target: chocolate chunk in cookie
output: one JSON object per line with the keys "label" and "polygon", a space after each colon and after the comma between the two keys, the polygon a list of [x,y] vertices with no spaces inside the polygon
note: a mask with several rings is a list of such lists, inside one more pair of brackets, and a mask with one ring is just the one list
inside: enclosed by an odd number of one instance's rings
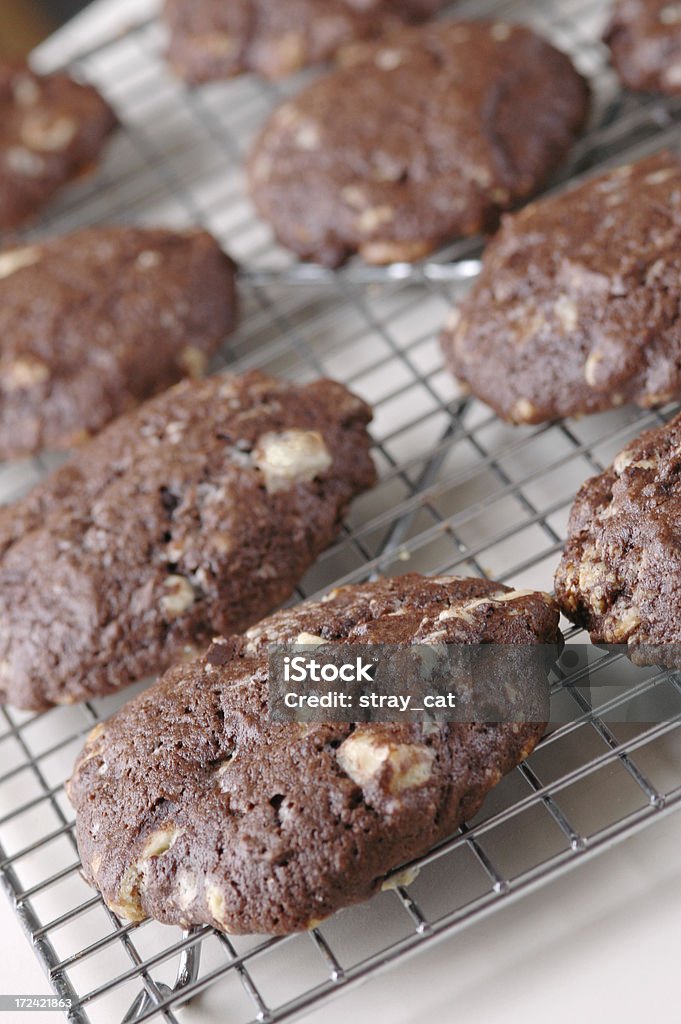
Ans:
{"label": "chocolate chunk in cookie", "polygon": [[280,242],[302,256],[334,267],[358,250],[369,263],[418,260],[446,240],[475,233],[496,223],[500,211],[536,191],[565,154],[585,121],[589,90],[566,56],[526,28],[496,23],[438,23],[399,31],[386,43],[358,46],[350,64],[316,82],[274,112],[255,145],[249,163],[249,185],[259,213],[270,222]]}
{"label": "chocolate chunk in cookie", "polygon": [[100,430],[107,422],[187,375],[198,376],[236,322],[236,295],[233,264],[208,234],[124,227],[90,228],[42,243],[0,250],[0,458],[9,458],[47,448],[63,448]]}
{"label": "chocolate chunk in cookie", "polygon": [[633,660],[641,664],[660,663],[681,667],[681,416],[663,427],[645,432],[618,454],[610,468],[583,484],[572,509],[564,554],[555,578],[556,596],[566,616],[589,631],[593,643],[628,644]]}
{"label": "chocolate chunk in cookie", "polygon": [[540,201],[507,218],[484,255],[482,274],[449,323],[442,338],[445,357],[454,375],[504,418],[519,423],[537,423],[563,416],[594,412],[630,402],[653,407],[681,393],[681,159],[664,151],[640,162],[615,169],[563,194]]}
{"label": "chocolate chunk in cookie", "polygon": [[170,31],[169,60],[178,74],[191,83],[230,77],[246,71],[254,71],[269,78],[277,78],[333,56],[340,48],[355,41],[377,37],[406,22],[415,22],[427,18],[443,5],[444,0],[350,0],[229,0],[166,0],[164,15]]}
{"label": "chocolate chunk in cookie", "polygon": [[623,83],[631,89],[672,94],[681,94],[681,4],[675,0],[618,0],[615,7],[613,18],[604,40],[610,47],[613,63]]}
{"label": "chocolate chunk in cookie", "polygon": [[25,64],[0,59],[0,231],[16,227],[39,212],[62,186],[95,164],[107,139],[117,125],[115,114],[94,88],[76,82],[63,72],[44,76],[36,75]]}
{"label": "chocolate chunk in cookie", "polygon": [[78,842],[85,873],[117,915],[134,921],[149,917],[184,927],[206,923],[226,932],[283,934],[308,928],[342,907],[370,898],[395,868],[425,853],[478,811],[487,792],[534,748],[545,728],[542,723],[275,724],[268,719],[268,652],[270,645],[321,636],[326,642],[412,644],[443,643],[553,644],[559,640],[557,608],[548,594],[515,590],[486,580],[408,576],[335,590],[326,599],[279,612],[244,635],[216,642],[205,658],[171,669],[159,683],[95,729],[77,763],[67,790],[77,813]]}
{"label": "chocolate chunk in cookie", "polygon": [[201,381],[184,381],[118,420],[16,505],[0,510],[0,698],[22,708],[39,709],[111,692],[166,668],[173,659],[204,648],[216,634],[242,630],[287,598],[316,557],[335,537],[351,499],[375,482],[366,425],[371,416],[368,407],[339,384],[325,380],[299,387],[252,371],[244,376],[217,376]]}

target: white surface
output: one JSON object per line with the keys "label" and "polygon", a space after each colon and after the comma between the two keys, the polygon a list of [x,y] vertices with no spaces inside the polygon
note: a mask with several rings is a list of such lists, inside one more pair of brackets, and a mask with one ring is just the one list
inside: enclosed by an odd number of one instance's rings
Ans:
{"label": "white surface", "polygon": [[[578,1020],[587,1024],[616,1019],[619,1024],[636,1024],[647,1019],[666,1023],[678,1020],[678,952],[681,947],[681,815],[674,814],[561,879],[469,928],[453,940],[447,940],[320,1009],[306,1019],[314,1024],[372,1024],[377,1020],[398,1024],[425,1021],[453,1022],[466,1019],[484,1024],[533,1024],[539,1019],[564,1024]],[[47,984],[5,900],[0,901],[0,962],[4,966],[0,991],[47,993]],[[210,992],[190,1005],[182,1015],[187,1024],[228,1024]],[[61,1014],[0,1014],[0,1024],[56,1024]]]}
{"label": "white surface", "polygon": [[75,58],[81,50],[85,39],[89,46],[110,38],[114,34],[125,30],[127,26],[139,23],[151,16],[159,9],[161,0],[116,0],[115,4],[107,0],[94,0],[85,10],[37,48],[33,56],[37,65],[44,71],[56,66],[62,66]]}

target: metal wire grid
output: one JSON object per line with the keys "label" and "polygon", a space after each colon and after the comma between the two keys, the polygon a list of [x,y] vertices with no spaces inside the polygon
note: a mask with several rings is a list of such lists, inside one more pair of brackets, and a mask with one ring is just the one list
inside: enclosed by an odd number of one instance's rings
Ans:
{"label": "metal wire grid", "polygon": [[[439,263],[475,259],[480,243],[460,242],[438,256],[428,274],[415,273],[416,284],[356,267],[309,284],[287,255],[278,251],[244,199],[241,162],[251,135],[272,104],[301,81],[278,87],[246,79],[189,92],[169,77],[159,57],[159,27],[150,21],[83,55],[80,67],[114,101],[125,125],[99,178],[76,186],[34,233],[113,219],[176,224],[203,223],[246,265],[243,326],[217,363],[237,369],[253,366],[302,379],[328,373],[371,401],[376,411],[373,433],[381,481],[374,491],[357,502],[342,535],[302,582],[298,599],[337,583],[409,570],[479,574],[525,586],[550,588],[572,497],[585,476],[602,469],[628,438],[674,413],[627,410],[536,428],[510,428],[477,403],[461,398],[442,368],[435,334],[461,287]],[[73,1002],[72,1021],[184,1019],[190,997],[219,1001],[222,1019],[237,1022],[287,1020],[375,971],[453,931],[681,806],[681,684],[675,673],[643,673],[621,658],[594,651],[591,678],[618,679],[618,693],[558,686],[552,700],[559,725],[526,762],[500,784],[476,819],[420,862],[418,878],[407,888],[398,884],[365,906],[347,910],[308,934],[282,939],[226,937],[203,927],[187,934],[155,924],[122,925],[80,878],[71,811],[61,786],[87,731],[131,693],[33,717],[3,708],[0,736],[0,877],[56,991]],[[618,94],[598,38],[606,11],[596,0],[458,3],[457,11],[529,21],[573,54],[596,87],[595,121],[556,185],[605,162],[679,142],[678,104]],[[10,501],[43,475],[55,460],[44,457],[0,468],[0,498]],[[585,669],[577,666],[565,682],[578,682]]]}

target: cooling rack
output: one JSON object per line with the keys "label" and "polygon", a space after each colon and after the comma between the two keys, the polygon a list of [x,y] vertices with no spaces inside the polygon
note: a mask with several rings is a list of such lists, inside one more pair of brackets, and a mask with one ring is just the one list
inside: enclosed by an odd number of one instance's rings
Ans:
{"label": "cooling rack", "polygon": [[[406,571],[485,575],[521,586],[550,589],[574,493],[587,476],[602,469],[627,439],[673,415],[675,407],[645,412],[630,408],[534,428],[505,426],[483,406],[460,395],[442,366],[436,333],[478,266],[480,243],[475,240],[450,246],[422,268],[367,269],[355,264],[337,275],[298,266],[275,245],[246,200],[241,162],[252,137],[272,105],[301,86],[308,74],[277,86],[246,78],[189,91],[169,75],[162,61],[163,32],[140,1],[137,24],[81,48],[72,66],[100,87],[118,110],[123,125],[98,176],[73,186],[29,236],[109,220],[207,226],[242,265],[243,326],[225,347],[214,369],[254,367],[302,380],[326,374],[346,383],[374,406],[373,439],[381,483],[356,503],[339,540],[322,556],[296,592],[299,600],[341,582]],[[681,806],[681,685],[675,673],[637,670],[623,657],[595,651],[591,679],[618,680],[618,689],[557,686],[552,699],[556,726],[529,759],[498,785],[475,820],[419,862],[419,875],[407,888],[397,880],[367,905],[344,911],[309,933],[288,938],[230,937],[202,928],[186,933],[149,922],[133,925],[120,922],[80,877],[72,815],[62,787],[87,731],[122,703],[122,695],[34,717],[4,708],[0,713],[0,878],[57,994],[71,1001],[71,1021],[181,1021],[186,1003],[213,987],[229,1024],[289,1020],[401,958],[471,923]],[[609,5],[593,0],[463,0],[455,12],[529,22],[572,54],[594,87],[595,108],[590,128],[551,187],[557,189],[594,168],[679,142],[681,103],[621,94],[599,40]],[[0,466],[0,500],[13,501],[58,462],[55,456]],[[563,683],[577,682],[585,668],[577,657]],[[99,0],[102,15],[116,5]]]}

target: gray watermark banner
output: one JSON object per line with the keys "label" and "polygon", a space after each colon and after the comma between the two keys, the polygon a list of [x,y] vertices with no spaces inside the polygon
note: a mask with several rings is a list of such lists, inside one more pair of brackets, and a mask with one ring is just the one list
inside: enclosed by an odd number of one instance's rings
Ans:
{"label": "gray watermark banner", "polygon": [[[571,687],[581,690],[591,704],[606,700],[621,707],[621,720],[650,722],[665,718],[665,712],[655,709],[654,702],[637,701],[634,718],[626,696],[648,679],[651,689],[661,679],[658,664],[633,665],[626,644],[600,648],[590,644],[498,644],[404,645],[321,642],[273,646],[269,653],[269,714],[272,722],[334,723],[443,721],[469,723],[557,722],[573,720],[575,705],[551,699]],[[661,659],[659,648],[640,649],[636,652],[664,664],[681,663],[681,649],[669,644]]]}
{"label": "gray watermark banner", "polygon": [[0,1012],[34,1012],[57,1011],[65,1012],[69,1010],[72,1004],[70,999],[65,999],[55,995],[36,995],[30,994],[0,995]]}

